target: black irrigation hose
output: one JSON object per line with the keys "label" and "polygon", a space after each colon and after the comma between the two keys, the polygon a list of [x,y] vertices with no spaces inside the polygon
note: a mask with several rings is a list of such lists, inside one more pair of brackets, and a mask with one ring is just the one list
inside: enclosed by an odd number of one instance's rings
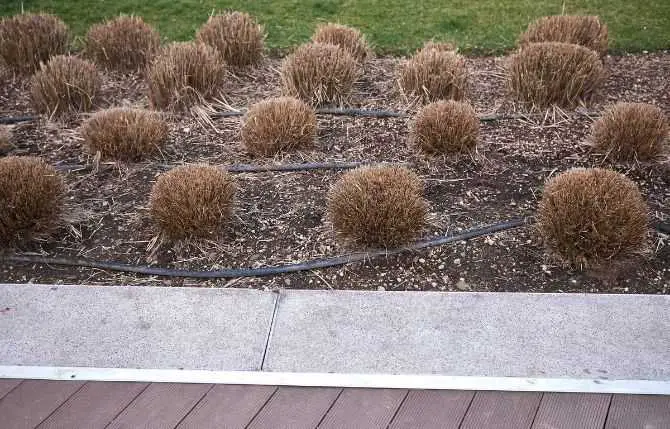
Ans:
{"label": "black irrigation hose", "polygon": [[[303,171],[326,170],[345,170],[352,169],[363,166],[376,165],[380,166],[384,165],[407,166],[412,165],[407,163],[397,163],[369,162],[318,162],[310,163],[262,165],[241,164],[225,166],[221,167],[231,173],[251,173],[274,172],[290,172]],[[90,165],[61,164],[54,167],[57,171],[71,172],[93,167]],[[171,168],[169,165],[164,167]]]}
{"label": "black irrigation hose", "polygon": [[[345,108],[318,108],[314,111],[318,114],[323,114],[344,116],[363,117],[385,118],[392,117],[405,117],[410,116],[405,112],[384,110]],[[501,120],[524,119],[533,116],[529,114],[514,114],[510,115],[488,115],[480,116],[479,120],[483,122],[489,122]],[[225,112],[216,112],[209,115],[212,118],[239,117],[244,115],[245,111],[227,111]]]}
{"label": "black irrigation hose", "polygon": [[[347,108],[317,108],[315,113],[320,114],[361,117],[385,118],[392,117],[405,117],[409,115],[405,112],[383,110]],[[510,115],[488,115],[480,116],[479,120],[483,122],[489,122],[501,120],[509,120],[530,118],[539,115],[527,114],[512,114]],[[32,121],[39,119],[39,116],[21,116],[19,117],[0,117],[0,124],[11,124]],[[240,117],[244,115],[245,111],[227,111],[225,112],[216,112],[209,114],[210,118]],[[598,116],[599,112],[577,112],[578,114],[588,116]]]}
{"label": "black irrigation hose", "polygon": [[6,125],[9,124],[13,124],[22,122],[26,122],[33,121],[39,119],[39,116],[20,116],[18,117],[0,117],[0,124]]}
{"label": "black irrigation hose", "polygon": [[103,261],[95,261],[79,259],[55,258],[30,255],[13,255],[1,257],[2,261],[17,263],[31,263],[94,268],[156,276],[197,278],[206,279],[269,276],[331,267],[369,260],[376,257],[396,255],[409,251],[423,249],[471,239],[531,224],[532,220],[528,218],[518,218],[497,223],[478,228],[471,229],[464,232],[421,241],[404,247],[387,250],[376,250],[368,252],[362,252],[341,256],[314,260],[306,262],[269,267],[214,270],[210,271],[196,271],[145,266]]}
{"label": "black irrigation hose", "polygon": [[[403,112],[399,112],[383,110],[357,109],[353,108],[318,108],[314,110],[318,114],[350,116],[361,117],[376,117],[380,118],[389,117],[403,117],[408,115]],[[246,111],[227,111],[225,112],[215,112],[209,115],[212,118],[239,117],[244,115]]]}
{"label": "black irrigation hose", "polygon": [[366,109],[344,108],[319,108],[315,110],[317,114],[323,114],[336,115],[360,117],[375,117],[379,118],[392,117],[403,117],[408,115],[403,112],[399,112],[383,110],[370,110]]}
{"label": "black irrigation hose", "polygon": [[658,222],[654,224],[655,229],[656,229],[660,232],[666,234],[670,234],[670,224],[663,223],[659,222]]}
{"label": "black irrigation hose", "polygon": [[[320,163],[315,163],[286,164],[266,165],[255,165],[241,164],[224,167],[228,172],[235,173],[248,173],[271,172],[277,171],[282,172],[309,171],[316,170],[339,170],[352,169],[363,166],[370,165],[387,165],[386,163],[368,162],[326,162]],[[394,163],[389,165],[409,165],[405,163]]]}

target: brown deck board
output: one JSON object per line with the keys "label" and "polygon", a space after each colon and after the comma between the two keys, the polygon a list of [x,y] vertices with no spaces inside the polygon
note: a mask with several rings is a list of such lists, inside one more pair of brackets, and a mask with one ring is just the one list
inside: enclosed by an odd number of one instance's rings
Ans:
{"label": "brown deck board", "polygon": [[50,416],[38,426],[38,429],[70,429],[80,427],[88,429],[103,429],[129,404],[147,387],[148,383],[112,382],[88,382],[64,403]]}
{"label": "brown deck board", "polygon": [[276,390],[276,386],[217,385],[211,390],[206,395],[179,425],[177,429],[244,429],[261,409]]}
{"label": "brown deck board", "polygon": [[335,401],[342,389],[338,388],[313,388],[291,387],[280,387],[251,423],[248,429],[314,429]]}
{"label": "brown deck board", "polygon": [[20,379],[0,379],[0,399],[1,399],[12,390],[22,382],[22,380]]}
{"label": "brown deck board", "polygon": [[646,395],[614,395],[611,404],[605,427],[605,429],[670,429],[670,396]]}
{"label": "brown deck board", "polygon": [[409,393],[392,422],[389,429],[458,429],[473,398],[475,392],[467,391],[427,390],[414,390]]}
{"label": "brown deck board", "polygon": [[0,420],[3,428],[20,429],[33,429],[43,421],[82,386],[85,382],[71,381],[26,380],[0,400]]}
{"label": "brown deck board", "polygon": [[611,398],[609,394],[560,393],[559,393],[544,393],[532,429],[602,429],[605,423]]}
{"label": "brown deck board", "polygon": [[152,383],[137,397],[133,400],[123,412],[114,419],[108,427],[110,429],[174,429],[179,423],[204,396],[211,389],[212,385],[200,384]]}
{"label": "brown deck board", "polygon": [[462,424],[462,429],[526,429],[531,428],[542,394],[533,392],[509,392],[477,391]]}
{"label": "brown deck board", "polygon": [[319,429],[355,429],[359,428],[374,429],[386,428],[394,416],[409,391],[402,389],[379,389],[345,388],[341,394],[328,412],[319,426]]}

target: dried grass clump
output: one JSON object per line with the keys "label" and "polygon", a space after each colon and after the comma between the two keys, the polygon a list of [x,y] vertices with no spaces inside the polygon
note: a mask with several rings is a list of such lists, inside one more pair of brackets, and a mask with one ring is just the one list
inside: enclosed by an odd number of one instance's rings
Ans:
{"label": "dried grass clump", "polygon": [[359,78],[360,70],[354,58],[345,50],[335,45],[320,43],[303,44],[283,60],[281,68],[281,75],[284,93],[312,104],[334,103],[338,104],[344,102],[350,94],[354,83]]}
{"label": "dried grass clump", "polygon": [[352,55],[356,61],[360,63],[364,62],[371,54],[370,48],[363,34],[358,29],[343,25],[331,23],[319,25],[312,37],[312,41],[318,43],[322,43],[335,45],[341,47]]}
{"label": "dried grass clump", "polygon": [[475,111],[470,104],[456,101],[450,100],[428,104],[419,111],[410,129],[410,140],[425,152],[450,154],[474,151],[478,140],[480,124]]}
{"label": "dried grass clump", "polygon": [[644,103],[625,103],[621,102],[612,106],[597,120],[593,123],[591,141],[596,148],[606,153],[606,157],[618,161],[652,160],[660,156],[664,151],[670,131],[670,125],[664,113],[659,107]]}
{"label": "dried grass clump", "polygon": [[538,209],[538,225],[540,233],[551,253],[570,265],[583,268],[644,249],[647,231],[648,208],[636,184],[622,174],[609,170],[597,168],[573,169],[558,175],[547,182]]}
{"label": "dried grass clump", "polygon": [[142,109],[122,108],[113,108],[97,112],[89,118],[82,124],[81,133],[89,150],[93,153],[100,151],[101,157],[127,161],[135,161],[158,151],[168,138],[169,128],[167,123],[158,113]]}
{"label": "dried grass clump", "polygon": [[559,42],[580,45],[599,53],[602,57],[607,54],[608,42],[608,30],[606,24],[602,23],[598,16],[576,16],[564,15],[562,16],[551,16],[543,17],[530,24],[528,28],[519,38],[519,44],[524,45],[529,43],[548,42]]}
{"label": "dried grass clump", "polygon": [[69,34],[67,25],[56,16],[48,14],[21,14],[0,19],[0,55],[7,66],[15,72],[23,74],[29,74],[39,69],[41,63],[46,63],[53,56],[67,53],[69,42]]}
{"label": "dried grass clump", "polygon": [[248,151],[254,154],[262,156],[272,155],[280,151],[310,146],[315,138],[317,126],[316,115],[314,109],[302,101],[291,97],[279,97],[265,100],[253,105],[247,113],[241,129],[241,138]]}
{"label": "dried grass clump", "polygon": [[464,96],[467,83],[467,72],[464,59],[455,52],[434,46],[430,46],[420,50],[400,68],[400,86],[405,94],[421,97],[425,103],[445,99],[461,100]]}
{"label": "dried grass clump", "polygon": [[343,238],[364,246],[377,247],[393,247],[407,243],[416,237],[425,224],[428,205],[422,196],[423,186],[419,176],[404,167],[361,167],[347,173],[331,187],[328,197],[328,213],[336,232]]}
{"label": "dried grass clump", "polygon": [[128,16],[121,16],[105,22],[93,25],[87,33],[85,40],[85,54],[95,62],[107,68],[124,72],[142,70],[148,65],[160,47],[160,35],[153,27],[143,21],[142,17]]}
{"label": "dried grass clump", "polygon": [[259,63],[262,57],[264,44],[264,34],[262,26],[258,24],[252,16],[246,13],[238,12],[231,12],[223,15],[211,16],[208,20],[198,31],[196,35],[197,40],[215,48],[227,64],[234,67],[242,67]]}
{"label": "dried grass clump", "polygon": [[53,167],[45,163],[42,159],[34,157],[26,157],[8,156],[0,160],[0,226],[0,245],[7,245],[24,241],[49,233],[58,223],[62,209],[63,199],[65,188],[63,180]]}
{"label": "dried grass clump", "polygon": [[587,48],[578,45],[555,42],[535,43],[523,47],[515,54],[510,59],[507,72],[507,81],[509,90],[518,101],[531,104],[540,108],[556,105],[563,107],[572,108],[582,103],[590,102],[605,79],[605,71],[602,63],[597,53]]}
{"label": "dried grass clump", "polygon": [[88,111],[92,108],[94,99],[101,85],[101,79],[95,65],[87,61],[71,56],[61,55],[54,57],[31,78],[31,98],[33,106],[38,112],[56,116],[71,112],[83,112]]}
{"label": "dried grass clump", "polygon": [[185,42],[176,42],[167,46],[156,56],[148,72],[149,97],[153,107],[180,110],[214,97],[224,81],[226,71],[226,67],[216,49],[201,43]]}
{"label": "dried grass clump", "polygon": [[181,239],[191,237],[208,238],[216,235],[230,218],[232,211],[235,183],[230,173],[213,166],[201,165],[177,167],[161,175],[153,186],[150,197],[150,212],[153,219],[163,234],[172,239]]}
{"label": "dried grass clump", "polygon": [[432,49],[445,52],[455,52],[459,49],[453,43],[449,42],[437,42],[432,40],[424,43],[424,45],[420,50],[428,50]]}

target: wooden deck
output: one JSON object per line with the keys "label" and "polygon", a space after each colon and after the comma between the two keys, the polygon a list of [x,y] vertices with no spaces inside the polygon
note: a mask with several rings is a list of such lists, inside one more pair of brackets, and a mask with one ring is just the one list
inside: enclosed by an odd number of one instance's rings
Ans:
{"label": "wooden deck", "polygon": [[377,428],[402,429],[485,429],[489,428],[502,429],[670,429],[670,396],[645,396],[597,394],[441,391],[389,389],[318,388],[190,384],[20,380],[0,380],[0,426],[4,429],[64,429],[127,428],[230,429],[234,428],[265,429],[312,429],[316,428],[359,429]]}

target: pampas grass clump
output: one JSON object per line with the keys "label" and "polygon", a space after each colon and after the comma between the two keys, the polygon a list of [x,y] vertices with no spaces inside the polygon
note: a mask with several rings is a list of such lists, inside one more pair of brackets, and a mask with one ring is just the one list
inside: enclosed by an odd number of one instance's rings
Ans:
{"label": "pampas grass clump", "polygon": [[414,121],[410,128],[410,140],[425,152],[436,153],[448,154],[474,152],[479,135],[479,120],[472,106],[467,103],[450,100],[432,103],[425,106],[418,112]]}
{"label": "pampas grass clump", "polygon": [[236,186],[232,177],[228,172],[213,166],[201,165],[177,167],[159,176],[151,191],[150,200],[150,212],[153,220],[163,234],[170,239],[177,240],[191,237],[198,238],[213,238],[229,220],[232,214],[233,200]]}
{"label": "pampas grass clump", "polygon": [[121,16],[105,22],[93,25],[87,33],[84,41],[85,45],[85,55],[106,68],[124,72],[142,70],[146,67],[153,58],[160,47],[160,35],[153,27],[143,21],[142,17],[128,16]]}
{"label": "pampas grass clump", "polygon": [[608,45],[608,32],[606,24],[602,23],[598,16],[581,16],[561,15],[543,17],[530,24],[528,28],[519,38],[519,44],[524,45],[529,43],[548,42],[558,42],[581,45],[598,53],[602,56],[606,56]]}
{"label": "pampas grass clump", "polygon": [[142,109],[122,108],[113,108],[97,112],[89,118],[82,124],[81,133],[90,152],[95,153],[99,151],[103,158],[130,161],[138,160],[158,151],[163,145],[168,137],[169,127],[167,123],[158,113]]}
{"label": "pampas grass clump", "polygon": [[41,159],[36,157],[25,157],[10,156],[0,159],[0,219],[0,245],[8,245],[21,242],[47,234],[58,224],[62,210],[65,187],[63,180],[56,170]]}
{"label": "pampas grass clump", "polygon": [[331,188],[328,195],[328,215],[337,234],[344,239],[360,245],[371,247],[392,247],[408,243],[417,236],[425,224],[428,204],[422,197],[423,185],[418,175],[403,167],[361,167],[344,174]]}
{"label": "pampas grass clump", "polygon": [[331,44],[339,46],[348,52],[360,63],[364,62],[372,53],[364,35],[358,29],[343,25],[331,23],[319,25],[312,37],[312,42]]}
{"label": "pampas grass clump", "polygon": [[582,46],[557,42],[545,42],[543,43],[534,43],[524,46],[510,58],[507,71],[507,82],[509,90],[516,100],[541,108],[557,105],[561,107],[572,108],[582,103],[588,103],[593,99],[604,80],[605,74],[604,68],[597,53]]}
{"label": "pampas grass clump", "polygon": [[360,72],[359,66],[351,54],[336,45],[320,43],[310,43],[301,46],[283,60],[281,68],[281,78],[285,95],[293,96],[314,105],[329,103],[339,104],[346,100],[353,88],[354,82],[358,79]]}
{"label": "pampas grass clump", "polygon": [[61,55],[52,58],[46,65],[31,78],[31,98],[34,108],[39,112],[54,116],[75,112],[85,112],[91,110],[95,98],[101,86],[101,78],[95,65],[85,60],[72,56]]}
{"label": "pampas grass clump", "polygon": [[659,107],[645,103],[626,103],[620,102],[608,108],[600,118],[593,123],[591,140],[595,148],[605,153],[607,158],[617,161],[645,161],[657,159],[665,150],[670,131],[670,125],[664,113]]}
{"label": "pampas grass clump", "polygon": [[206,101],[217,95],[225,79],[226,67],[217,50],[205,44],[190,42],[175,42],[163,48],[153,61],[148,72],[149,98],[153,107],[164,109],[184,110],[198,103]]}
{"label": "pampas grass clump", "polygon": [[311,146],[316,136],[317,122],[314,109],[302,101],[291,97],[280,97],[265,100],[251,106],[246,115],[241,130],[241,138],[248,151],[256,155],[264,156],[273,155],[280,151]]}
{"label": "pampas grass clump", "polygon": [[611,170],[596,168],[569,170],[552,178],[546,183],[538,209],[537,217],[539,231],[550,253],[569,265],[580,268],[586,267],[631,254],[644,248],[646,241],[648,214],[648,208],[636,184],[624,175]]}
{"label": "pampas grass clump", "polygon": [[242,67],[257,64],[262,58],[264,43],[264,34],[262,26],[258,24],[252,16],[246,13],[238,12],[232,12],[221,15],[211,16],[207,22],[197,32],[196,39],[216,49],[226,63],[233,67]]}
{"label": "pampas grass clump", "polygon": [[26,13],[0,19],[0,56],[8,67],[15,72],[23,74],[29,74],[39,70],[41,63],[47,63],[52,56],[64,54],[68,51],[69,43],[69,33],[67,25],[58,17],[48,14],[36,14]]}
{"label": "pampas grass clump", "polygon": [[405,94],[419,97],[426,103],[439,100],[460,100],[464,98],[467,82],[467,72],[464,59],[459,54],[441,47],[429,44],[426,48],[420,50],[400,68],[400,86]]}

